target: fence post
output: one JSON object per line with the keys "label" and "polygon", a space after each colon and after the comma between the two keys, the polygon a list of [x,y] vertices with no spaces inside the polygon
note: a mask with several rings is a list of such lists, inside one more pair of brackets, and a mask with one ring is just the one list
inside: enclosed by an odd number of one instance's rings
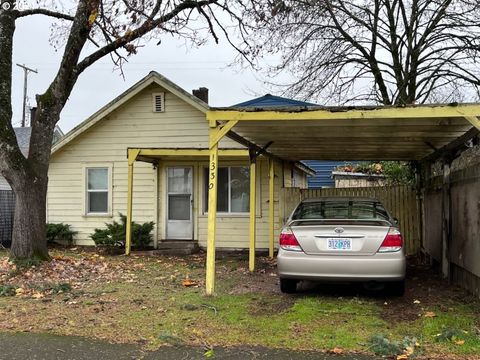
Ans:
{"label": "fence post", "polygon": [[448,278],[449,282],[451,280],[450,271],[450,251],[451,223],[451,198],[450,175],[450,163],[446,162],[443,165],[443,175],[442,198],[442,267],[442,273],[445,278]]}

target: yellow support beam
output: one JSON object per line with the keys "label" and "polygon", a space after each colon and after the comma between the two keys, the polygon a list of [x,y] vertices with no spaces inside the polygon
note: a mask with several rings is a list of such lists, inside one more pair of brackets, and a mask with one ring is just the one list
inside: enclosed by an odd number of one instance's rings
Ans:
{"label": "yellow support beam", "polygon": [[130,148],[129,147],[127,154],[128,163],[129,165],[134,163],[139,155],[141,150],[140,149]]}
{"label": "yellow support beam", "polygon": [[[237,121],[228,121],[221,127],[214,121],[210,119],[206,116],[209,122],[209,156],[210,160],[209,165],[208,217],[207,253],[206,268],[206,295],[213,295],[215,287],[215,255],[216,225],[217,203],[217,188],[219,145],[220,140],[236,125]],[[232,154],[239,154],[236,156],[248,156],[248,150],[235,150],[243,152],[234,153],[230,150],[221,150],[222,156],[235,156]]]}
{"label": "yellow support beam", "polygon": [[270,158],[269,161],[269,257],[273,259],[274,253],[274,224],[275,226],[274,217],[274,164],[274,160]]}
{"label": "yellow support beam", "polygon": [[210,139],[210,148],[214,145],[219,143],[222,138],[238,123],[238,120],[234,120],[232,121],[227,121],[221,128],[217,130],[217,133],[214,137]]}
{"label": "yellow support beam", "polygon": [[133,183],[134,163],[139,153],[138,149],[129,149],[127,157],[128,157],[128,181],[127,204],[127,214],[126,233],[125,254],[129,256],[131,249],[131,234],[132,236],[131,229],[132,219],[133,197]]}
{"label": "yellow support beam", "polygon": [[420,118],[440,118],[451,117],[455,118],[472,117],[480,116],[480,104],[461,104],[457,105],[447,105],[399,107],[390,107],[362,108],[347,110],[343,108],[299,111],[264,111],[241,111],[235,110],[213,109],[207,112],[208,121],[282,121],[325,120],[356,119],[393,119],[398,118],[416,120]]}
{"label": "yellow support beam", "polygon": [[[128,149],[131,150],[138,150],[139,152],[138,156],[149,157],[176,156],[181,157],[210,157],[210,149],[171,149],[163,148],[153,149],[155,148],[149,149],[138,148],[136,149]],[[219,156],[232,157],[248,157],[249,155],[248,150],[240,149],[218,149]]]}
{"label": "yellow support beam", "polygon": [[[215,286],[215,250],[216,224],[217,202],[217,187],[218,165],[218,141],[210,149],[209,175],[208,194],[208,226],[207,249],[206,272],[206,295],[213,295]],[[210,139],[214,138],[218,132],[217,128],[210,128],[209,133]]]}
{"label": "yellow support beam", "polygon": [[480,130],[480,121],[478,117],[476,116],[465,116],[466,120],[470,122],[473,126],[479,130]]}
{"label": "yellow support beam", "polygon": [[252,273],[255,269],[255,261],[256,239],[256,164],[254,160],[250,164],[250,205],[249,203],[250,211],[250,222],[249,251],[249,269]]}

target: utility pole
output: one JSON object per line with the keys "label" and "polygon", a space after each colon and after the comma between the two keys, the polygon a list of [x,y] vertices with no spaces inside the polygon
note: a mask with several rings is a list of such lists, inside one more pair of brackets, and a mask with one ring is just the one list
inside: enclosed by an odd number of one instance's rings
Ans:
{"label": "utility pole", "polygon": [[24,70],[24,85],[23,104],[22,121],[21,126],[25,128],[26,116],[26,105],[27,91],[27,87],[28,73],[31,72],[38,73],[38,71],[27,67],[26,65],[16,64],[18,66]]}

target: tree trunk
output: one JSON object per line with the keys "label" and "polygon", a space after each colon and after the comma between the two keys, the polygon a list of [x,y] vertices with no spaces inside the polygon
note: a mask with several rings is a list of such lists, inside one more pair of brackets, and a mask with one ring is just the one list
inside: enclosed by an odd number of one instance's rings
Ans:
{"label": "tree trunk", "polygon": [[20,183],[15,183],[14,190],[16,198],[12,245],[11,250],[11,257],[15,259],[25,259],[48,260],[50,259],[45,238],[46,226],[46,207],[45,209],[47,186],[48,181],[46,175],[41,177],[28,174],[26,178],[20,180]]}

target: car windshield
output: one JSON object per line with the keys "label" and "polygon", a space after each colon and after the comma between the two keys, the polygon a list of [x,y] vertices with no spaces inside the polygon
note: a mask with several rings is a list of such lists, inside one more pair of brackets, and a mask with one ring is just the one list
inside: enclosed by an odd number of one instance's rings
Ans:
{"label": "car windshield", "polygon": [[326,201],[304,202],[299,205],[292,216],[292,220],[315,219],[355,219],[370,220],[377,219],[389,221],[389,215],[381,203],[373,201],[351,200],[324,200]]}

